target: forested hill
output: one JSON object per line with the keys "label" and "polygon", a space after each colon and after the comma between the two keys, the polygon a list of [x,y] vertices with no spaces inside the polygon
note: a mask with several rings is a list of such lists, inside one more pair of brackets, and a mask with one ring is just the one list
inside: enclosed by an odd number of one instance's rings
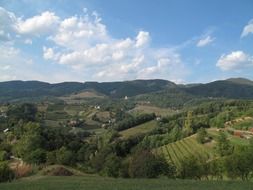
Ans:
{"label": "forested hill", "polygon": [[186,92],[196,96],[207,97],[216,97],[233,98],[240,99],[238,98],[245,99],[249,99],[253,98],[253,81],[247,80],[249,79],[237,78],[231,78],[231,79],[216,81],[210,83],[204,84],[194,85],[190,87],[182,89]]}
{"label": "forested hill", "polygon": [[53,84],[37,81],[16,81],[0,82],[0,100],[10,100],[22,98],[50,96],[61,96],[88,90],[92,90],[108,96],[116,98],[120,98],[126,96],[134,96],[140,94],[148,93],[176,87],[176,84],[172,82],[164,80],[160,80],[138,80],[119,82],[105,82],[101,83],[97,82],[86,82],[82,83],[78,82],[65,82],[61,83]]}
{"label": "forested hill", "polygon": [[18,81],[0,82],[0,101],[8,101],[25,98],[34,98],[51,96],[52,97],[57,97],[90,90],[94,91],[112,98],[121,98],[127,96],[131,97],[136,95],[153,93],[159,92],[163,92],[168,94],[171,91],[175,92],[175,89],[180,92],[190,97],[194,96],[201,97],[213,97],[236,98],[243,98],[248,99],[253,98],[253,81],[247,79],[237,78],[230,79],[217,81],[205,84],[178,85],[172,82],[165,80],[161,80],[157,79],[153,80],[138,80],[118,82],[86,82],[82,83],[78,82],[65,82],[61,83],[53,84],[37,81]]}

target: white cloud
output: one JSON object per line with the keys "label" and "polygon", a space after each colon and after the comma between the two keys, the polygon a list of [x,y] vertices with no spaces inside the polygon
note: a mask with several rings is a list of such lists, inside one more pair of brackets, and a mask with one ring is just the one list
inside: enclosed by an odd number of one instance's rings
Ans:
{"label": "white cloud", "polygon": [[30,39],[25,39],[24,43],[30,45],[32,44],[32,40]]}
{"label": "white cloud", "polygon": [[[78,71],[82,70],[91,73],[92,80],[122,80],[138,78],[160,78],[173,79],[177,77],[173,73],[177,67],[181,70],[177,72],[177,76],[184,77],[186,68],[182,66],[183,64],[177,53],[173,53],[167,49],[153,48],[150,45],[151,38],[149,32],[140,30],[134,38],[117,39],[110,36],[105,25],[101,22],[102,20],[97,14],[93,13],[93,17],[87,14],[81,17],[76,16],[64,19],[60,23],[59,29],[55,34],[50,36],[50,39],[59,47],[57,52],[51,48],[43,48],[44,59],[54,61],[60,64],[68,66]],[[162,65],[163,60],[170,60],[176,64],[170,64]],[[152,70],[153,66],[156,73],[148,74],[148,70]]]}
{"label": "white cloud", "polygon": [[56,60],[58,57],[59,56],[55,54],[53,48],[51,48],[43,47],[43,58],[46,60]]}
{"label": "white cloud", "polygon": [[209,35],[203,38],[198,41],[196,46],[199,47],[203,47],[208,45],[214,41],[216,39],[214,38]]}
{"label": "white cloud", "polygon": [[102,41],[105,42],[107,41],[109,37],[107,33],[106,26],[100,22],[100,17],[99,19],[97,15],[92,17],[92,16],[86,14],[85,16],[81,17],[75,16],[68,18],[64,19],[59,25],[59,29],[55,35],[51,35],[50,39],[52,39],[57,45],[62,46],[67,48],[83,50],[89,47],[93,46]]}
{"label": "white cloud", "polygon": [[250,56],[246,54],[242,51],[234,51],[229,54],[225,55],[222,55],[217,62],[216,66],[220,68],[220,69],[224,71],[235,70],[239,70],[249,66],[253,66],[253,58]]}
{"label": "white cloud", "polygon": [[17,21],[17,20],[14,14],[8,11],[1,7],[0,8],[0,41],[7,41],[11,40],[13,33],[15,30],[15,24]]}
{"label": "white cloud", "polygon": [[241,37],[244,37],[250,34],[253,34],[253,19],[251,20],[250,20],[248,24],[245,26],[241,35]]}
{"label": "white cloud", "polygon": [[141,47],[145,45],[147,45],[147,44],[150,40],[150,38],[149,33],[144,31],[140,31],[136,38],[136,47]]}
{"label": "white cloud", "polygon": [[[0,11],[10,20],[8,30],[5,28],[0,28],[0,36],[9,32],[11,28],[15,35],[14,36],[26,44],[32,44],[34,38],[38,38],[42,37],[47,40],[47,45],[42,48],[42,55],[47,64],[54,63],[54,67],[59,63],[58,67],[65,68],[66,71],[74,73],[72,78],[80,78],[83,76],[82,80],[97,80],[101,81],[134,79],[137,78],[161,78],[173,80],[184,78],[186,69],[178,53],[167,48],[153,48],[151,45],[151,37],[148,31],[139,31],[134,37],[116,38],[112,37],[109,33],[106,26],[102,21],[101,17],[95,12],[90,14],[86,11],[81,15],[77,15],[62,19],[54,13],[47,11],[29,18],[20,18],[2,8]],[[30,58],[27,58],[21,62],[32,68],[36,66]],[[33,77],[37,73],[28,71],[23,73],[30,73]],[[70,74],[63,74],[69,78]],[[62,78],[58,76],[54,79]],[[16,63],[14,67],[18,68]],[[19,73],[14,75],[18,77]],[[38,77],[44,78],[38,74]]]}
{"label": "white cloud", "polygon": [[59,17],[55,15],[55,13],[47,11],[42,13],[39,15],[23,20],[20,18],[18,19],[17,26],[17,31],[21,34],[26,34],[39,35],[48,34],[56,29],[59,21]]}

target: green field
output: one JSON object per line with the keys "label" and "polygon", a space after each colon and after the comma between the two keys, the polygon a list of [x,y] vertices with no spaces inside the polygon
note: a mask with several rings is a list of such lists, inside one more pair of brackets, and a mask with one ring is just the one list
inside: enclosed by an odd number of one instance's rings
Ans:
{"label": "green field", "polygon": [[140,134],[144,134],[151,131],[152,130],[157,126],[157,122],[153,120],[154,121],[150,121],[134,127],[121,131],[120,134],[122,137],[123,138],[128,138],[132,136]]}
{"label": "green field", "polygon": [[137,113],[155,113],[157,115],[163,116],[167,116],[171,115],[175,113],[175,111],[171,109],[163,108],[158,107],[149,105],[138,105],[133,109],[130,111],[134,113],[136,112]]}
{"label": "green field", "polygon": [[[242,138],[229,134],[226,130],[225,133],[230,141],[233,145],[237,145],[244,146],[249,145],[249,140],[245,139],[246,138]],[[216,129],[212,128],[211,127],[208,131],[208,134],[212,136],[215,140],[218,137],[219,133]]]}
{"label": "green field", "polygon": [[253,186],[253,182],[233,181],[208,181],[186,180],[175,180],[163,178],[161,179],[122,179],[106,178],[94,176],[64,177],[45,177],[37,176],[39,177],[34,177],[20,180],[9,183],[4,183],[0,184],[0,189],[3,190],[57,190],[55,189],[62,190],[145,190],[149,189],[164,190],[205,190],[252,190]]}
{"label": "green field", "polygon": [[167,160],[170,161],[177,166],[180,166],[180,161],[184,159],[184,158],[188,158],[192,156],[196,156],[201,157],[206,160],[212,159],[214,156],[214,154],[212,148],[208,146],[200,144],[197,142],[195,136],[191,136],[178,141],[177,141],[173,143],[170,143],[166,145],[160,147],[155,150],[156,153],[164,155]]}

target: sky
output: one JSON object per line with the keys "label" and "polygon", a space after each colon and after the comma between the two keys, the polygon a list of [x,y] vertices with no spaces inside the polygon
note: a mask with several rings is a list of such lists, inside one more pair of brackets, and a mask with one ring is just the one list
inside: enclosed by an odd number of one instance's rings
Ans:
{"label": "sky", "polygon": [[243,77],[253,80],[253,0],[158,0],[154,1],[140,0],[38,0],[0,0],[0,81],[19,80],[36,80],[54,83],[68,81],[117,81],[141,79],[164,79],[179,83],[203,83],[235,77]]}

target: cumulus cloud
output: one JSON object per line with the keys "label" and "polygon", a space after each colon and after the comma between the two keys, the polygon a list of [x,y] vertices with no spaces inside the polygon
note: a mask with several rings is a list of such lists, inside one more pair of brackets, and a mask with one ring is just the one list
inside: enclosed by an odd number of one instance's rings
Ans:
{"label": "cumulus cloud", "polygon": [[150,37],[148,32],[144,31],[140,31],[136,38],[136,47],[141,47],[145,45],[150,41]]}
{"label": "cumulus cloud", "polygon": [[225,71],[234,70],[238,70],[242,69],[246,67],[253,66],[253,58],[247,54],[242,51],[234,51],[229,54],[225,55],[225,54],[221,56],[217,62],[216,66],[220,68],[221,70]]}
{"label": "cumulus cloud", "polygon": [[249,21],[249,22],[244,28],[242,32],[241,37],[244,37],[248,35],[253,33],[253,19]]}
{"label": "cumulus cloud", "polygon": [[207,36],[203,38],[202,38],[198,41],[196,46],[199,47],[203,47],[208,45],[214,41],[216,39],[214,38],[209,35]]}
{"label": "cumulus cloud", "polygon": [[14,13],[10,12],[5,9],[1,7],[0,8],[0,40],[11,40],[16,34],[20,35],[18,34],[24,35],[24,34],[40,36],[39,35],[49,34],[56,29],[59,21],[59,17],[55,15],[55,13],[47,11],[35,16],[30,18],[24,19],[20,17],[16,17]]}
{"label": "cumulus cloud", "polygon": [[95,11],[90,14],[86,11],[81,15],[72,16],[64,19],[58,16],[53,12],[47,11],[29,18],[20,18],[2,8],[0,11],[8,20],[9,29],[5,29],[0,28],[0,35],[6,35],[10,28],[14,31],[16,35],[20,35],[25,44],[32,44],[34,38],[38,38],[42,37],[47,40],[47,45],[42,47],[42,56],[47,63],[53,62],[61,67],[67,68],[69,72],[78,73],[79,78],[83,74],[83,80],[98,80],[102,81],[117,80],[122,80],[140,78],[163,78],[176,81],[178,79],[184,78],[186,69],[178,53],[166,48],[153,48],[151,42],[151,37],[148,31],[142,30],[132,37],[119,38],[115,38],[109,34],[106,25],[102,23],[102,19]]}
{"label": "cumulus cloud", "polygon": [[56,29],[57,24],[59,21],[59,17],[55,15],[55,13],[47,11],[42,13],[39,15],[29,18],[25,20],[19,19],[17,23],[17,31],[21,34],[26,34],[39,35],[48,34],[54,30]]}
{"label": "cumulus cloud", "polygon": [[[43,57],[47,60],[52,60],[62,65],[66,65],[78,71],[82,70],[91,73],[91,80],[122,80],[138,78],[163,78],[172,79],[176,78],[174,74],[176,67],[181,68],[180,72],[177,72],[180,78],[184,77],[186,68],[182,67],[183,63],[177,53],[172,52],[167,49],[165,51],[160,48],[152,48],[150,43],[151,39],[149,32],[141,30],[132,38],[128,37],[121,39],[114,38],[110,35],[98,14],[94,13],[90,15],[86,13],[84,16],[73,16],[65,19],[60,22],[58,31],[48,38],[55,43],[55,45],[59,47],[57,51],[49,47],[43,49]],[[163,60],[169,60],[175,64],[162,64]],[[152,67],[156,68],[153,73],[147,71],[152,69]]]}

